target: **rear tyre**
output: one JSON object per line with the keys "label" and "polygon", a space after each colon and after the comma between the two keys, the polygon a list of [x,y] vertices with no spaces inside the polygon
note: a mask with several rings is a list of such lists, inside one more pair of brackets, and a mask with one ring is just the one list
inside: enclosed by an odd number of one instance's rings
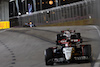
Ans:
{"label": "rear tyre", "polygon": [[82,37],[80,40],[80,43],[84,42],[83,41]]}
{"label": "rear tyre", "polygon": [[48,48],[47,50],[46,48],[45,55],[45,64],[48,65],[53,65],[54,64],[53,57],[53,53],[52,48]]}
{"label": "rear tyre", "polygon": [[80,33],[76,33],[79,39],[81,38],[81,34]]}
{"label": "rear tyre", "polygon": [[79,39],[80,39],[80,43],[84,42],[83,41],[81,37],[81,34],[80,33],[76,33]]}
{"label": "rear tyre", "polygon": [[61,34],[57,34],[57,40],[61,40]]}
{"label": "rear tyre", "polygon": [[60,44],[57,39],[56,44],[56,45],[60,45]]}
{"label": "rear tyre", "polygon": [[58,42],[59,40],[66,39],[66,36],[63,36],[63,34],[57,34],[57,38],[56,45],[60,45],[62,44]]}
{"label": "rear tyre", "polygon": [[63,34],[57,34],[57,40],[59,40],[66,39],[66,36],[63,36]]}

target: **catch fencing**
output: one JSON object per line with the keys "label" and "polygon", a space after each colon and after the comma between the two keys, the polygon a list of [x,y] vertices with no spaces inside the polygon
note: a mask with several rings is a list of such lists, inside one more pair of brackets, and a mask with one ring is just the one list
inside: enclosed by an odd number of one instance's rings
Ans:
{"label": "catch fencing", "polygon": [[82,2],[71,3],[73,4],[68,4],[61,6],[56,7],[49,9],[39,11],[31,13],[32,14],[27,14],[19,16],[18,17],[18,21],[20,26],[23,26],[25,22],[26,23],[32,21],[33,23],[37,25],[41,25],[55,23],[59,23],[73,21],[79,20],[90,19],[92,18],[93,10],[93,3],[95,2],[91,1],[80,1]]}

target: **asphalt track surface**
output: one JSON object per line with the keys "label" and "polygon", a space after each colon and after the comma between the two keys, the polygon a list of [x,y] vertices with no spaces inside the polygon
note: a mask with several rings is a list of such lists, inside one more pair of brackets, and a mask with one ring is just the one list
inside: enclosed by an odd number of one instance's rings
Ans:
{"label": "asphalt track surface", "polygon": [[[99,36],[97,31],[94,27],[90,26],[62,26],[60,27],[43,27],[27,28],[12,28],[8,30],[1,32],[0,33],[0,67],[94,67],[94,66],[96,62],[100,62],[100,60],[97,59],[99,55],[100,48],[99,41]],[[73,30],[76,30],[76,32],[80,32],[84,42],[82,43],[85,44],[91,44],[92,48],[92,55],[93,59],[91,63],[83,63],[79,64],[75,63],[65,64],[56,64],[53,66],[47,66],[45,65],[44,56],[44,50],[49,47],[55,46],[56,36],[57,33],[60,33],[61,30],[65,30],[69,28]]]}

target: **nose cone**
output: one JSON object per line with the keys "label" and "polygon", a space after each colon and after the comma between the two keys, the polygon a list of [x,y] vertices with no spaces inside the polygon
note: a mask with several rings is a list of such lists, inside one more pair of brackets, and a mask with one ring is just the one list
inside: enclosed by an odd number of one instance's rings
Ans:
{"label": "nose cone", "polygon": [[65,47],[67,48],[63,48],[63,52],[65,55],[66,60],[70,60],[71,58],[72,51],[72,47]]}

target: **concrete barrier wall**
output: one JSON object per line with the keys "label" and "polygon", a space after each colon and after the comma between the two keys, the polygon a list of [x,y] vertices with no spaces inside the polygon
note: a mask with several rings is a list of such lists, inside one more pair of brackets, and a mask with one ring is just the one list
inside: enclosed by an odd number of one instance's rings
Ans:
{"label": "concrete barrier wall", "polygon": [[100,30],[100,0],[94,0],[93,8],[93,12],[94,24],[98,26],[99,28],[98,29]]}
{"label": "concrete barrier wall", "polygon": [[0,21],[9,21],[9,0],[0,0]]}
{"label": "concrete barrier wall", "polygon": [[9,0],[0,0],[0,29],[6,29],[10,28],[9,15]]}
{"label": "concrete barrier wall", "polygon": [[92,1],[88,1],[84,2],[86,1],[80,1],[82,2],[72,3],[74,4],[69,4],[62,6],[57,7],[55,8],[47,9],[42,11],[38,11],[30,14],[20,16],[18,19],[19,23],[20,26],[24,26],[22,25],[27,22],[27,23],[31,21],[35,24],[38,25],[43,25],[48,24],[65,22],[74,21],[87,19],[91,19],[93,9],[91,8],[93,7],[92,3],[93,5]]}

